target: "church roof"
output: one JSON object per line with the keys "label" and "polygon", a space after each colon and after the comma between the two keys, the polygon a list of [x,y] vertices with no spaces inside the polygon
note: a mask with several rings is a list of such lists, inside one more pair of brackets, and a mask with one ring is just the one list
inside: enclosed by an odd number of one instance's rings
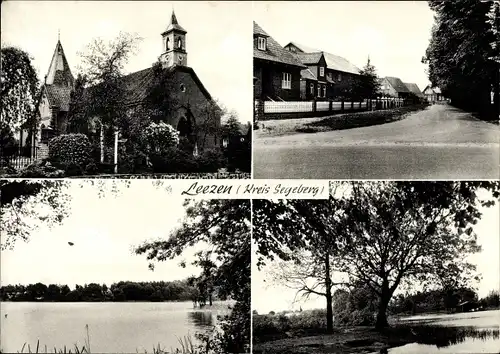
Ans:
{"label": "church roof", "polygon": [[267,38],[267,46],[265,51],[254,47],[254,53],[253,55],[254,59],[258,59],[290,65],[299,67],[304,68],[305,66],[296,59],[290,52],[286,50],[277,42],[270,36],[254,21],[253,26],[254,24],[254,35],[262,36]]}
{"label": "church roof", "polygon": [[44,85],[45,87],[47,96],[50,106],[58,107],[60,111],[69,111],[69,107],[70,99],[72,88],[70,87],[63,87],[55,85]]}
{"label": "church roof", "polygon": [[72,74],[61,43],[60,40],[58,40],[44,83],[45,92],[47,96],[50,106],[57,107],[62,111],[69,111],[69,105],[71,92],[74,85],[74,78]]}
{"label": "church roof", "polygon": [[325,58],[328,68],[330,69],[353,74],[359,74],[360,70],[359,68],[352,64],[346,59],[340,56],[330,53],[322,51],[294,42],[290,42],[287,46],[291,44],[300,50],[304,53],[317,53],[322,52]]}
{"label": "church roof", "polygon": [[187,33],[187,31],[181,26],[179,24],[175,14],[172,10],[171,21],[164,33],[170,32],[171,31],[176,30],[180,32]]}
{"label": "church roof", "polygon": [[[127,75],[122,78],[122,82],[124,86],[125,93],[124,102],[125,105],[133,105],[138,104],[144,101],[148,98],[151,89],[155,83],[156,77],[153,66]],[[211,96],[198,77],[195,72],[191,67],[175,65],[162,70],[166,70],[172,74],[177,71],[189,73],[207,99],[212,100]]]}
{"label": "church roof", "polygon": [[49,68],[45,81],[46,84],[51,85],[53,84],[63,86],[72,86],[74,83],[74,79],[70,69],[69,65],[65,56],[63,48],[59,39],[53,54],[53,56]]}

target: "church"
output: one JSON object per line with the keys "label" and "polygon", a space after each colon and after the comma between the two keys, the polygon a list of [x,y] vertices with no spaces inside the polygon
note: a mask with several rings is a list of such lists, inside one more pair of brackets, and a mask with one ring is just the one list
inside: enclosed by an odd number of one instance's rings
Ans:
{"label": "church", "polygon": [[[188,138],[193,144],[196,150],[201,150],[219,147],[221,140],[217,133],[218,129],[203,131],[205,115],[204,110],[209,103],[213,103],[212,97],[194,71],[188,64],[188,57],[186,36],[187,32],[179,23],[174,12],[172,12],[170,24],[161,35],[162,45],[162,51],[158,59],[161,64],[162,70],[168,71],[168,95],[174,98],[175,106],[163,120],[178,130],[180,136]],[[43,84],[39,108],[40,122],[36,136],[36,144],[38,148],[38,158],[44,158],[48,153],[48,141],[56,135],[66,133],[71,93],[74,88],[75,80],[71,71],[60,40],[58,40],[49,68]],[[124,103],[128,110],[132,110],[145,102],[155,82],[155,71],[153,66],[121,77],[125,94]],[[211,124],[219,129],[221,124],[219,116]],[[21,143],[25,143],[21,135]],[[199,146],[202,140],[204,145]]]}

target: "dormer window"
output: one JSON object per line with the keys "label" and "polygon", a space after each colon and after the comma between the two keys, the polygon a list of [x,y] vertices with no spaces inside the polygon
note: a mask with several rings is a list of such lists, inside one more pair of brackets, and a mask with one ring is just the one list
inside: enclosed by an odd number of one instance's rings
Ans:
{"label": "dormer window", "polygon": [[324,72],[325,68],[324,67],[320,67],[320,72],[319,70],[320,75],[319,73],[320,76],[324,76]]}
{"label": "dormer window", "polygon": [[266,38],[262,37],[258,37],[258,49],[261,50],[265,51],[266,49]]}

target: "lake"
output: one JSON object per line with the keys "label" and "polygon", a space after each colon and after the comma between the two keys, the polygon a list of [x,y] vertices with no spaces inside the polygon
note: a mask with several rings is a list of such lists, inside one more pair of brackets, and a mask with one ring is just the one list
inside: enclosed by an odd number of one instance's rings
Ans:
{"label": "lake", "polygon": [[446,315],[425,315],[402,318],[401,323],[415,325],[416,327],[415,331],[421,335],[421,339],[416,343],[409,344],[399,347],[390,349],[388,353],[395,354],[400,354],[469,353],[500,353],[500,338],[499,334],[500,326],[500,310],[475,312]]}
{"label": "lake", "polygon": [[189,335],[196,341],[194,333],[211,331],[217,323],[217,315],[229,314],[231,302],[214,302],[213,306],[202,309],[193,309],[193,302],[103,302],[87,303],[83,302],[69,303],[27,302],[0,302],[1,323],[0,347],[4,353],[21,351],[24,343],[31,346],[31,350],[35,351],[38,339],[43,352],[46,348],[53,353],[54,345],[58,350],[67,347],[74,349],[75,342],[81,348],[85,343],[86,334],[85,325],[89,325],[90,347],[92,352],[136,353],[138,351],[152,353],[154,347],[160,346],[164,350],[180,348],[179,339]]}

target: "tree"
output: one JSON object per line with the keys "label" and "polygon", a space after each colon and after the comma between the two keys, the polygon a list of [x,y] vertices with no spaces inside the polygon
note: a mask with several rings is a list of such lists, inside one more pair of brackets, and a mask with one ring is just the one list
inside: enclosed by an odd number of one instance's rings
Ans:
{"label": "tree", "polygon": [[[475,266],[466,261],[467,256],[480,250],[473,228],[481,216],[479,205],[486,207],[493,205],[499,196],[499,183],[491,182],[368,182],[351,184],[352,191],[348,197],[332,198],[333,210],[343,210],[342,214],[336,214],[336,234],[342,237],[338,247],[342,255],[337,267],[348,274],[354,280],[361,281],[372,289],[379,299],[376,328],[380,329],[387,326],[387,308],[394,292],[403,281],[416,282],[424,285],[452,283],[466,285],[474,276]],[[490,192],[490,197],[483,198],[479,194],[479,189],[485,189]]]}
{"label": "tree", "polygon": [[2,85],[0,103],[0,121],[10,126],[13,131],[18,131],[25,123],[27,127],[34,128],[36,123],[36,116],[39,97],[39,81],[37,77],[36,71],[33,66],[29,54],[22,50],[11,46],[1,48],[1,81]]}
{"label": "tree", "polygon": [[429,78],[433,86],[440,87],[444,95],[450,98],[452,103],[458,107],[468,110],[477,111],[486,117],[489,113],[491,88],[498,84],[498,63],[491,59],[496,57],[495,50],[490,44],[497,41],[491,25],[486,20],[492,6],[492,2],[483,2],[471,0],[462,0],[451,2],[439,0],[429,0],[429,6],[436,13],[432,36],[424,58],[423,62],[429,64]]}
{"label": "tree", "polygon": [[376,73],[376,68],[370,63],[370,59],[368,57],[367,63],[360,72],[359,78],[355,81],[355,85],[354,90],[356,96],[360,99],[369,99],[377,97],[380,87],[381,86],[378,77]]}
{"label": "tree", "polygon": [[[208,243],[215,258],[211,260],[217,267],[211,271],[214,286],[217,285],[221,296],[228,295],[237,302],[231,314],[222,325],[223,331],[220,337],[220,350],[227,353],[235,353],[244,352],[248,349],[250,338],[250,200],[215,200],[191,201],[186,202],[186,218],[182,224],[177,230],[170,234],[168,239],[146,242],[135,249],[136,254],[145,254],[148,260],[161,261],[177,257],[187,248],[199,242],[204,242]],[[213,263],[206,262],[208,267],[213,268]]]}
{"label": "tree", "polygon": [[[261,266],[264,257],[270,258],[271,253],[277,253],[281,259],[294,261],[295,266],[280,264],[275,272],[275,279],[279,280],[288,286],[297,290],[297,294],[307,297],[311,294],[326,297],[326,309],[327,331],[333,333],[333,287],[346,284],[342,281],[336,282],[332,280],[334,272],[333,266],[334,258],[338,257],[335,235],[331,231],[330,225],[335,211],[330,210],[330,201],[292,200],[275,202],[254,201],[254,221],[253,238],[258,242],[259,263]],[[285,249],[276,243],[268,245],[268,240],[285,240]],[[259,219],[265,215],[269,219],[265,221]],[[298,238],[288,239],[291,234]],[[307,252],[292,252],[301,249]]]}
{"label": "tree", "polygon": [[[141,38],[134,34],[120,32],[117,38],[107,43],[99,38],[93,40],[87,47],[86,51],[80,54],[83,62],[79,73],[80,79],[74,89],[85,90],[84,103],[81,102],[81,96],[73,95],[73,99],[70,105],[73,109],[70,113],[74,124],[80,124],[85,121],[89,122],[98,117],[100,129],[104,129],[105,145],[111,144],[115,130],[127,124],[128,113],[124,102],[126,94],[122,79],[124,67],[131,55],[135,54]],[[81,107],[84,111],[80,111]]]}
{"label": "tree", "polygon": [[205,103],[201,108],[200,121],[196,125],[195,129],[195,133],[197,137],[197,141],[198,147],[202,150],[206,147],[207,143],[207,138],[210,136],[220,136],[221,130],[220,123],[225,111],[225,108],[221,108],[221,104],[214,100],[210,100]]}

